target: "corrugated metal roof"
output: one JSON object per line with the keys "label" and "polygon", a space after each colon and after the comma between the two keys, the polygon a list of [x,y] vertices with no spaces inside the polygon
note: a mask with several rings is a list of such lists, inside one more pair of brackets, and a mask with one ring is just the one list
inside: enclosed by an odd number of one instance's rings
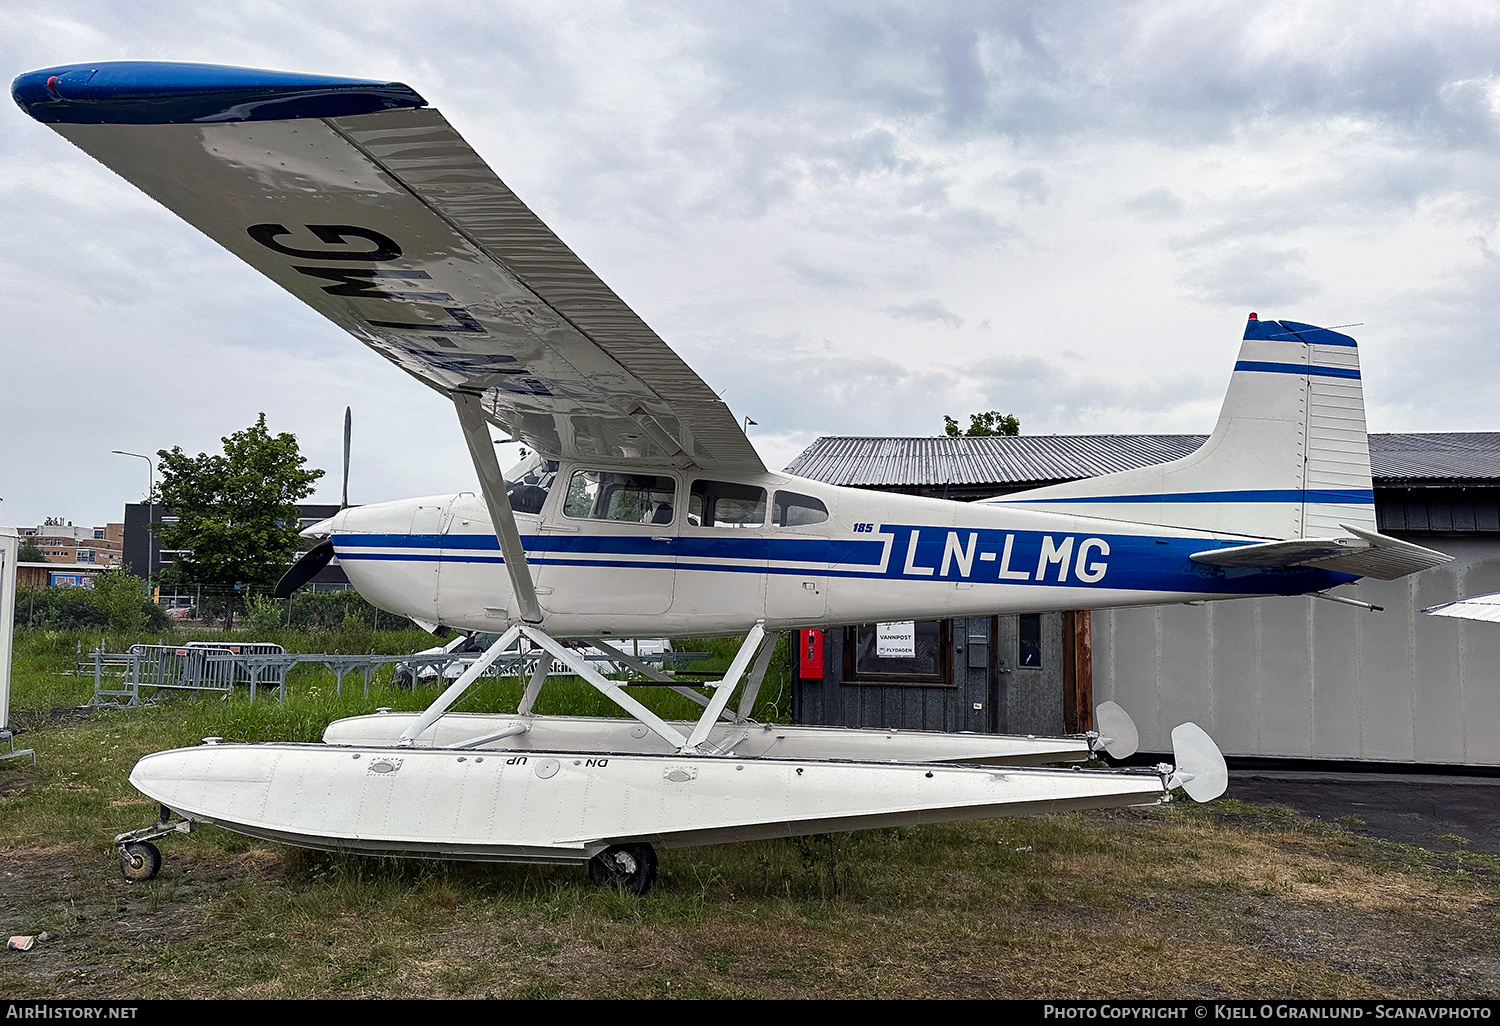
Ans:
{"label": "corrugated metal roof", "polygon": [[[830,436],[819,438],[786,468],[786,472],[833,484],[866,487],[1018,486],[1044,484],[1089,477],[1165,462],[1197,450],[1206,435],[1024,435],[967,437],[862,437]],[[1381,483],[1428,481],[1500,484],[1500,432],[1371,434],[1370,447],[1373,478]]]}
{"label": "corrugated metal roof", "polygon": [[1376,481],[1392,483],[1412,481],[1500,483],[1500,432],[1470,432],[1466,433],[1411,433],[1370,435],[1372,475]]}

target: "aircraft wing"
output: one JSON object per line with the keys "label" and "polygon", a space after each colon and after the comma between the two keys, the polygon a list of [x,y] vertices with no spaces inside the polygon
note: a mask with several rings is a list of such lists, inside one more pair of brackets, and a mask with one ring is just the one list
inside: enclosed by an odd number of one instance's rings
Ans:
{"label": "aircraft wing", "polygon": [[404,370],[445,395],[477,393],[486,418],[545,456],[620,465],[651,464],[745,472],[765,469],[732,413],[713,391],[500,180],[437,111],[406,85],[199,65],[123,62],[53,68],[17,77],[11,92],[20,106]]}

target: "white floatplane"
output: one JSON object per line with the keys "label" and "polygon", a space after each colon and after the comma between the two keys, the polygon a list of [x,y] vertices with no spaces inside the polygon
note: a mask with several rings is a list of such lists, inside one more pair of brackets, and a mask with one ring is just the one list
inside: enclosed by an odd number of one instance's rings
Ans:
{"label": "white floatplane", "polygon": [[[1199,801],[1221,794],[1228,778],[1214,743],[1191,723],[1173,731],[1175,765],[1137,771],[976,764],[1085,757],[1096,747],[1135,748],[1129,717],[1101,712],[1104,738],[1026,739],[755,725],[747,719],[777,635],[793,628],[1324,592],[1362,576],[1398,578],[1450,557],[1377,533],[1355,340],[1338,332],[1296,322],[1249,320],[1218,424],[1201,450],[1174,462],[969,504],[843,488],[769,471],[719,397],[497,178],[443,117],[406,85],[200,65],[128,62],[52,68],[19,76],[12,95],[23,108],[454,404],[482,490],[348,508],[314,530],[319,543],[282,583],[294,589],[335,556],[369,601],[428,625],[501,635],[424,713],[362,717],[330,725],[323,745],[209,745],[146,756],[131,783],[180,816],[118,839],[128,876],[153,875],[160,858],[147,839],[202,821],[303,846],[458,858],[588,862],[593,876],[643,892],[656,872],[653,847],[1063,809],[1158,803],[1178,784]],[[666,722],[577,652],[631,637],[717,635],[746,634],[728,672],[703,695],[645,663],[633,667],[649,682],[680,688],[704,707],[696,722]],[[482,672],[518,641],[538,658],[516,715],[479,717],[449,712]],[[554,659],[614,700],[633,719],[607,722],[530,715]],[[507,477],[495,459],[492,425],[535,454]]]}

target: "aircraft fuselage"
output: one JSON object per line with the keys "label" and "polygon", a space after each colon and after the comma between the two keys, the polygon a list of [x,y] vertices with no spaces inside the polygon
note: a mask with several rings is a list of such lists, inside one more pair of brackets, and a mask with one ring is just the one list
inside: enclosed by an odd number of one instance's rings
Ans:
{"label": "aircraft fuselage", "polygon": [[[833,486],[779,473],[702,481],[702,475],[670,469],[594,474],[649,483],[609,509],[609,495],[585,496],[567,484],[596,468],[564,463],[538,513],[515,514],[549,633],[561,637],[743,633],[757,621],[772,629],[1180,602],[1318,591],[1353,579],[1349,575],[1314,569],[1222,568],[1192,562],[1192,552],[1264,539]],[[468,492],[352,507],[324,525],[350,582],[374,605],[422,621],[467,630],[495,630],[518,617],[512,591],[483,497]],[[715,489],[726,514],[712,516]],[[724,526],[724,516],[750,526]]]}

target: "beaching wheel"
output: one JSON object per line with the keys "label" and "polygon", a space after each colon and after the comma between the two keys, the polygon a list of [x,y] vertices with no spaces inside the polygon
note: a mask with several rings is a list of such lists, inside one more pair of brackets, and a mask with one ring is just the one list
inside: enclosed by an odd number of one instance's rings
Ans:
{"label": "beaching wheel", "polygon": [[159,849],[149,841],[138,841],[126,845],[121,855],[121,871],[128,882],[144,882],[155,878],[160,871],[162,859]]}
{"label": "beaching wheel", "polygon": [[611,847],[593,857],[588,864],[589,875],[592,882],[598,886],[622,890],[636,896],[642,896],[648,892],[656,878],[658,865],[656,852],[649,843],[629,843]]}

